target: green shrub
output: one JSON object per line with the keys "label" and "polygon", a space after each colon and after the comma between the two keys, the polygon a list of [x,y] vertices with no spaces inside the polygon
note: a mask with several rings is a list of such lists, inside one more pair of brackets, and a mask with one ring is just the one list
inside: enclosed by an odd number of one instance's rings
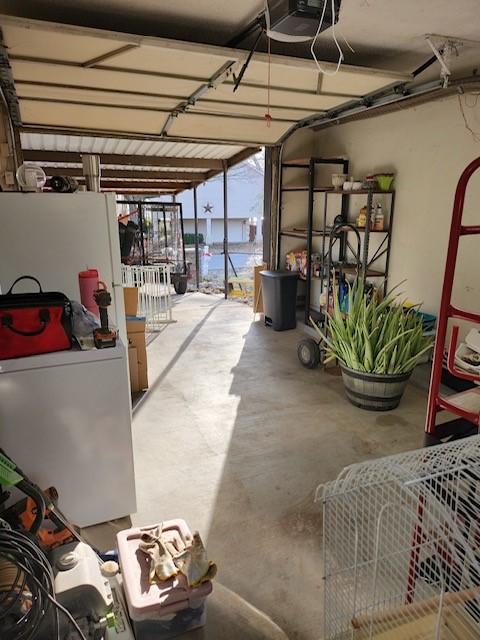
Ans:
{"label": "green shrub", "polygon": [[[194,245],[195,243],[195,233],[185,233],[184,236],[185,245]],[[204,237],[202,233],[198,233],[198,243],[203,245],[204,241]]]}
{"label": "green shrub", "polygon": [[328,314],[327,327],[329,333],[325,334],[312,320],[313,325],[327,345],[328,360],[338,359],[348,368],[363,372],[379,374],[398,374],[407,373],[413,370],[422,354],[432,347],[432,339],[423,336],[423,324],[420,315],[415,313],[415,308],[406,311],[398,301],[398,295],[391,292],[380,302],[376,295],[371,296],[366,292],[362,281],[357,281],[349,287],[348,306],[348,313],[343,314],[340,309],[337,287],[334,292],[334,307],[332,315]]}

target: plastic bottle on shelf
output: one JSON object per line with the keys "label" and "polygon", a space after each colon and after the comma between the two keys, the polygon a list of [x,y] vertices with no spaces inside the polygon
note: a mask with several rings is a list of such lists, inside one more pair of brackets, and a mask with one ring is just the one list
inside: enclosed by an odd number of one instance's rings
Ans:
{"label": "plastic bottle on shelf", "polygon": [[360,210],[359,214],[357,218],[356,224],[358,228],[363,228],[366,226],[367,216],[367,207],[365,206],[360,209]]}
{"label": "plastic bottle on shelf", "polygon": [[377,203],[375,210],[374,219],[373,229],[376,231],[383,231],[384,229],[384,217],[383,208],[381,203]]}

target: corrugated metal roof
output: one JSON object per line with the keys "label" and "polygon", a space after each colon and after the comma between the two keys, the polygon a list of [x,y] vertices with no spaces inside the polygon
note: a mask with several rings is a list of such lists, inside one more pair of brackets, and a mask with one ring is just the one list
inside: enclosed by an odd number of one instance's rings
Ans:
{"label": "corrugated metal roof", "polygon": [[222,171],[223,161],[229,166],[234,166],[259,149],[229,144],[177,142],[87,135],[69,135],[62,133],[42,133],[23,131],[20,136],[26,162],[42,165],[48,177],[57,174],[82,178],[83,172],[81,161],[81,154],[94,154],[100,156],[102,165],[102,191],[114,187],[116,191],[126,193],[132,190],[139,193],[180,192],[204,181]]}
{"label": "corrugated metal roof", "polygon": [[22,148],[50,151],[63,151],[83,153],[107,154],[145,155],[181,158],[186,157],[216,159],[228,159],[245,149],[244,146],[220,144],[206,144],[158,141],[85,136],[76,136],[60,134],[49,134],[22,132],[21,137]]}
{"label": "corrugated metal roof", "polygon": [[[152,173],[157,172],[160,168],[150,166],[136,165],[108,164],[108,168],[111,170],[126,170],[148,172]],[[52,167],[61,168],[74,168],[79,170],[79,175],[82,175],[82,166],[80,163],[58,162],[48,162],[42,161],[41,164],[44,168]],[[170,172],[172,175],[186,173],[196,173],[201,174],[205,172],[205,170],[200,168],[190,168],[162,167],[161,172]],[[38,164],[38,161],[26,161],[27,164]]]}

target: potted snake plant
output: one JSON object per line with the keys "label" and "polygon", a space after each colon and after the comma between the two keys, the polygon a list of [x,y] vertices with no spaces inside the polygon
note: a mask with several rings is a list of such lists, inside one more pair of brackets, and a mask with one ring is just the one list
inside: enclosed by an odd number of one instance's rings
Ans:
{"label": "potted snake plant", "polygon": [[393,290],[382,300],[366,291],[362,280],[357,280],[353,285],[349,285],[347,314],[341,311],[337,292],[335,290],[333,309],[327,320],[327,332],[322,331],[314,322],[315,328],[326,344],[327,357],[325,362],[335,359],[339,361],[346,394],[350,402],[356,406],[369,410],[382,411],[394,409],[399,404],[408,381],[421,356],[432,347],[432,339],[424,336],[422,318],[417,311],[419,306],[406,310],[399,301],[399,296]]}

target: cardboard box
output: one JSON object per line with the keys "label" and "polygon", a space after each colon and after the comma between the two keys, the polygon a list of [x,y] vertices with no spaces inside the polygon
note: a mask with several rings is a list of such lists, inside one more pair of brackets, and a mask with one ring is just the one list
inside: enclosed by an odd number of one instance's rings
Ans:
{"label": "cardboard box", "polygon": [[264,310],[263,305],[263,300],[261,280],[260,272],[267,269],[266,263],[262,263],[261,265],[254,267],[254,313],[263,313]]}
{"label": "cardboard box", "polygon": [[128,350],[129,370],[130,380],[130,384],[131,392],[137,392],[141,390],[139,384],[138,357],[137,352],[137,348],[133,345],[129,345]]}
{"label": "cardboard box", "polygon": [[136,348],[137,352],[138,380],[139,390],[148,389],[148,364],[146,347],[145,328],[145,319],[128,317],[126,321],[127,329],[127,334],[129,342],[129,347],[132,346]]}
{"label": "cardboard box", "polygon": [[141,333],[145,334],[146,326],[146,322],[145,318],[128,316],[127,314],[126,320],[126,324],[127,334]]}
{"label": "cardboard box", "polygon": [[134,287],[123,287],[124,300],[125,312],[126,316],[136,316],[138,311],[138,288]]}

